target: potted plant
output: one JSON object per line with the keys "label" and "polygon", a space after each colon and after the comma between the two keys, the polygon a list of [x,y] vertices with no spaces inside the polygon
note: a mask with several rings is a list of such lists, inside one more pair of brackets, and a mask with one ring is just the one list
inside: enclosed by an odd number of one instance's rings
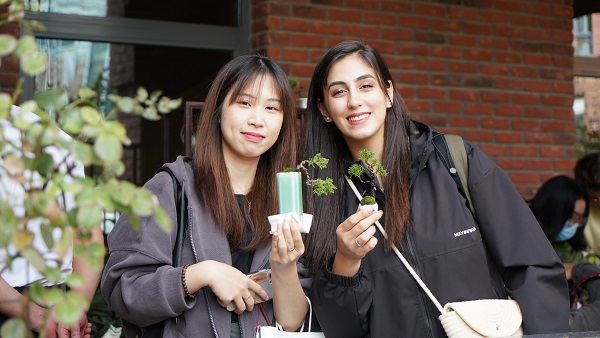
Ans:
{"label": "potted plant", "polygon": [[[73,256],[86,259],[91,268],[98,267],[104,258],[105,248],[102,244],[89,242],[90,230],[99,226],[107,212],[127,213],[132,223],[139,228],[139,218],[155,216],[159,225],[168,232],[173,223],[150,191],[118,178],[126,170],[122,160],[123,148],[130,144],[125,127],[117,118],[118,113],[130,114],[153,120],[160,119],[160,114],[168,113],[180,106],[181,100],[164,97],[161,91],[149,92],[140,86],[135,97],[109,95],[104,99],[113,103],[111,110],[102,112],[97,102],[98,92],[86,87],[76,88],[77,98],[70,101],[66,91],[58,88],[37,92],[31,101],[19,102],[23,78],[13,93],[0,93],[0,119],[2,126],[0,134],[0,170],[6,179],[19,186],[25,196],[24,207],[15,206],[4,194],[0,200],[0,216],[2,227],[0,234],[0,250],[11,253],[3,268],[8,269],[16,258],[23,258],[48,280],[55,281],[61,276],[55,264],[49,264],[44,257],[48,252],[33,245],[35,235],[28,226],[31,219],[40,220],[43,239],[49,251],[54,252],[60,261],[71,244],[76,233],[82,243],[73,247]],[[84,298],[70,289],[87,283],[83,274],[71,273],[62,286],[45,287],[39,282],[34,282],[25,294],[28,299],[50,309],[57,320],[67,325],[75,324],[88,304]],[[0,34],[0,57],[4,60],[16,60],[23,75],[34,76],[44,71],[49,63],[47,55],[39,51],[33,35],[14,36],[10,34]],[[21,24],[22,29],[41,28],[41,23],[24,20],[25,13],[22,0],[3,1],[2,23]],[[0,337],[28,337],[26,318],[16,317],[5,321],[0,330]],[[84,177],[75,173],[73,167],[66,162],[57,162],[49,153],[51,149],[66,154],[85,166],[94,168],[97,175]],[[66,208],[66,194],[73,197],[70,210]],[[14,130],[17,140],[7,136],[6,130]],[[23,313],[28,314],[28,302],[23,302]],[[44,326],[48,322],[51,311],[47,311]],[[57,240],[49,234],[62,233]]]}
{"label": "potted plant", "polygon": [[[318,153],[310,158],[302,161],[294,168],[285,168],[283,172],[277,173],[278,204],[278,215],[268,216],[272,226],[271,232],[275,231],[275,224],[279,223],[284,215],[288,214],[295,219],[301,225],[301,232],[308,233],[312,222],[312,215],[303,213],[302,192],[302,186],[305,184],[311,187],[314,194],[318,196],[326,194],[333,193],[336,189],[331,178],[321,179],[312,179],[307,166],[321,169],[326,168],[329,160]],[[302,173],[306,176],[304,184],[302,182]]]}
{"label": "potted plant", "polygon": [[296,99],[297,106],[300,108],[306,109],[307,107],[307,97],[303,96],[302,93],[303,88],[300,84],[300,81],[296,78],[292,77],[288,77],[288,81],[290,85],[292,88],[294,94],[297,98]]}
{"label": "potted plant", "polygon": [[350,166],[347,172],[350,177],[356,177],[363,183],[368,184],[369,189],[365,191],[359,205],[359,209],[374,209],[374,211],[378,211],[378,205],[375,198],[375,193],[377,189],[375,182],[377,176],[386,176],[387,172],[378,159],[374,156],[375,154],[372,150],[364,149],[359,152],[359,157],[360,163],[355,163]]}

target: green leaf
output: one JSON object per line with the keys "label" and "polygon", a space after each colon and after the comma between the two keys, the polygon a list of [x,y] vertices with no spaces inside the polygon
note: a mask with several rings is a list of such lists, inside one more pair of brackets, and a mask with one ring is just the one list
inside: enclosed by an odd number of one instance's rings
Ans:
{"label": "green leaf", "polygon": [[60,302],[64,299],[63,291],[56,286],[48,288],[44,288],[41,290],[41,294],[39,298],[45,305],[52,306]]}
{"label": "green leaf", "polygon": [[28,337],[28,331],[24,321],[22,318],[16,317],[18,318],[12,318],[7,320],[2,326],[0,330],[0,337],[24,338]]}
{"label": "green leaf", "polygon": [[160,115],[158,115],[156,108],[152,106],[150,106],[145,109],[142,115],[142,117],[146,119],[151,121],[155,121],[160,120]]}
{"label": "green leaf", "polygon": [[32,53],[22,56],[20,60],[20,64],[21,68],[27,75],[34,76],[39,74],[43,72],[47,68],[48,62],[48,56],[44,53],[37,51],[32,52]]}
{"label": "green leaf", "polygon": [[131,207],[134,213],[139,216],[148,216],[152,215],[153,211],[154,211],[155,207],[158,203],[155,195],[148,190],[144,188],[140,188],[136,193],[134,198],[131,203]]}
{"label": "green leaf", "polygon": [[40,227],[42,237],[47,247],[50,248],[54,246],[54,239],[52,234],[53,228],[53,227],[48,224],[42,224]]}
{"label": "green leaf", "polygon": [[0,34],[0,56],[2,57],[11,54],[15,49],[17,45],[17,40],[13,35],[7,34]]}
{"label": "green leaf", "polygon": [[355,163],[356,164],[353,164],[349,167],[348,172],[349,175],[355,177],[359,177],[363,174],[365,170],[363,166]]}
{"label": "green leaf", "polygon": [[64,324],[69,326],[74,324],[78,322],[79,318],[83,312],[83,308],[78,304],[67,299],[60,302],[55,306],[54,311],[56,317],[58,321]]}
{"label": "green leaf", "polygon": [[96,97],[97,93],[97,92],[87,87],[82,87],[78,89],[78,95],[80,98],[88,100],[93,98]]}
{"label": "green leaf", "polygon": [[82,127],[84,126],[84,122],[80,116],[78,108],[68,109],[63,111],[60,115],[58,122],[62,129],[67,132],[73,134],[77,134],[81,133]]}
{"label": "green leaf", "polygon": [[31,35],[26,35],[22,36],[18,39],[16,47],[13,53],[19,57],[32,53],[37,50],[37,43],[36,45],[35,37]]}
{"label": "green leaf", "polygon": [[134,107],[136,104],[135,100],[129,97],[121,97],[121,98],[117,100],[117,106],[120,111],[124,113],[130,113],[133,111]]}
{"label": "green leaf", "polygon": [[62,273],[60,268],[54,267],[48,267],[48,268],[44,274],[47,279],[51,281],[58,282],[60,281],[62,277]]}
{"label": "green leaf", "polygon": [[170,100],[167,104],[167,106],[170,110],[174,110],[180,107],[182,102],[182,99],[180,98],[178,99]]}
{"label": "green leaf", "polygon": [[122,145],[117,137],[113,135],[107,134],[102,134],[98,136],[98,137],[94,146],[94,150],[97,156],[102,160],[109,163],[117,161],[122,157]]}
{"label": "green leaf", "polygon": [[10,95],[7,93],[0,93],[0,111],[8,113],[13,103],[11,95]]}
{"label": "green leaf", "polygon": [[47,154],[42,154],[37,160],[37,165],[36,169],[42,176],[46,176],[50,174],[54,169],[54,163],[53,158],[51,155]]}
{"label": "green leaf", "polygon": [[88,144],[81,142],[74,142],[72,146],[71,150],[74,155],[84,166],[88,166],[92,164],[93,159],[93,155],[94,155],[92,146]]}
{"label": "green leaf", "polygon": [[157,224],[158,222],[159,227],[165,231],[165,232],[170,233],[172,229],[173,223],[171,218],[165,211],[162,207],[158,207],[154,210],[155,214],[154,214]]}
{"label": "green leaf", "polygon": [[324,180],[320,180],[313,182],[312,186],[313,188],[313,192],[318,196],[324,195],[326,194],[333,193],[337,189],[336,188],[331,178],[327,178]]}
{"label": "green leaf", "polygon": [[32,232],[25,230],[22,230],[15,232],[12,237],[12,242],[15,247],[18,251],[22,251],[23,250],[31,245],[35,236]]}
{"label": "green leaf", "polygon": [[68,100],[67,94],[64,90],[60,89],[49,89],[38,93],[34,95],[34,99],[42,109],[61,109],[67,104]]}
{"label": "green leaf", "polygon": [[146,100],[148,97],[148,91],[143,87],[138,87],[137,92],[137,94],[136,99],[141,102]]}
{"label": "green leaf", "polygon": [[71,288],[83,286],[85,283],[85,278],[80,274],[76,273],[72,273],[67,277],[66,281],[67,285]]}
{"label": "green leaf", "polygon": [[72,244],[73,236],[74,232],[72,227],[69,226],[64,228],[60,238],[57,241],[52,249],[55,254],[61,259],[65,256]]}
{"label": "green leaf", "polygon": [[25,102],[24,102],[20,105],[21,111],[34,112],[38,109],[38,103],[33,100],[29,100]]}
{"label": "green leaf", "polygon": [[0,246],[5,247],[9,242],[10,238],[12,238],[13,232],[16,231],[18,224],[18,220],[14,213],[12,206],[5,200],[0,200]]}
{"label": "green leaf", "polygon": [[103,220],[103,209],[96,205],[88,206],[79,207],[77,213],[77,222],[78,226],[84,229],[89,230],[99,226],[99,225]]}
{"label": "green leaf", "polygon": [[91,125],[96,126],[100,125],[103,119],[103,117],[99,111],[91,107],[86,106],[81,108],[80,113],[82,119],[86,122]]}
{"label": "green leaf", "polygon": [[21,251],[21,255],[29,261],[36,269],[42,273],[44,273],[45,272],[47,268],[45,260],[41,254],[38,251],[31,247],[28,247]]}

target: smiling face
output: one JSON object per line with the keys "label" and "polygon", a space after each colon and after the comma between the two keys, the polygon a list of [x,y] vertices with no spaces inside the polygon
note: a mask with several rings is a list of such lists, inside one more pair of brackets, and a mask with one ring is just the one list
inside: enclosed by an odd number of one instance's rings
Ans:
{"label": "smiling face", "polygon": [[273,80],[269,76],[258,79],[241,91],[240,95],[232,100],[230,92],[224,100],[220,123],[223,142],[222,141],[223,155],[226,162],[235,161],[246,162],[250,161],[258,163],[260,156],[273,146],[279,135],[283,121],[283,114],[281,101],[275,89]]}
{"label": "smiling face", "polygon": [[390,82],[388,88],[382,88],[375,72],[367,63],[356,54],[352,54],[336,62],[330,69],[324,89],[324,102],[319,103],[319,108],[327,122],[333,122],[343,135],[352,152],[366,148],[376,151],[383,149],[385,117],[393,96],[393,88]]}

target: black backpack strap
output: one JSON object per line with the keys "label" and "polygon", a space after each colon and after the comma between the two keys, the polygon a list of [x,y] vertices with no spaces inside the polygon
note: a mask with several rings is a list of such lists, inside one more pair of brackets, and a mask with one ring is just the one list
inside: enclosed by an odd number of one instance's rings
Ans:
{"label": "black backpack strap", "polygon": [[[446,168],[455,182],[459,193],[465,198],[467,207],[475,218],[476,215],[467,186],[461,180],[461,176],[463,176],[463,180],[468,180],[468,171],[467,173],[468,164],[461,162],[459,166],[456,166],[453,160],[453,157],[447,143],[446,135],[440,133],[434,132],[433,140],[433,144],[436,152],[441,159]],[[465,154],[460,156],[457,160],[466,162],[466,153],[464,149],[464,144],[459,136],[455,136],[459,139],[452,139],[453,153],[458,154]],[[460,146],[463,149],[456,149]]]}
{"label": "black backpack strap", "polygon": [[181,253],[184,239],[187,233],[188,228],[187,215],[187,198],[185,194],[184,187],[180,184],[172,170],[169,167],[163,166],[157,170],[156,174],[162,171],[169,173],[172,179],[175,199],[177,216],[176,219],[176,224],[174,224],[177,228],[176,240],[172,252],[172,261],[174,267],[180,266]]}

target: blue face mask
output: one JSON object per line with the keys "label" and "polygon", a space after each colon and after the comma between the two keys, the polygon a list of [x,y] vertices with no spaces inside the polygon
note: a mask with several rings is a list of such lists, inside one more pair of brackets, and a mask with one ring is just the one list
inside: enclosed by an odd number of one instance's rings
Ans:
{"label": "blue face mask", "polygon": [[575,222],[569,221],[567,221],[558,235],[555,240],[561,242],[570,240],[575,234],[579,225],[580,224]]}

